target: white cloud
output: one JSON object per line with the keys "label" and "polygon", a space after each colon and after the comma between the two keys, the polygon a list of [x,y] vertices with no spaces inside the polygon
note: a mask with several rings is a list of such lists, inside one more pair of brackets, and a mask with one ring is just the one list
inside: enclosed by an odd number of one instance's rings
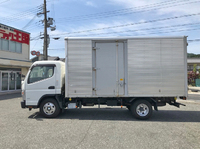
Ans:
{"label": "white cloud", "polygon": [[89,6],[93,7],[97,7],[95,3],[91,1],[86,1],[86,5]]}
{"label": "white cloud", "polygon": [[135,7],[143,8],[148,9],[151,7],[157,6],[161,8],[162,9],[157,9],[156,11],[159,15],[166,14],[170,14],[168,13],[174,14],[185,13],[183,14],[197,13],[199,12],[200,2],[198,1],[191,0],[187,1],[168,1],[164,2],[161,0],[142,0],[138,1],[130,0],[108,0],[114,4],[126,7],[128,8]]}
{"label": "white cloud", "polygon": [[157,3],[161,1],[162,0],[108,0],[113,4],[118,5],[122,6],[122,5],[129,8],[132,7],[136,7],[152,4]]}

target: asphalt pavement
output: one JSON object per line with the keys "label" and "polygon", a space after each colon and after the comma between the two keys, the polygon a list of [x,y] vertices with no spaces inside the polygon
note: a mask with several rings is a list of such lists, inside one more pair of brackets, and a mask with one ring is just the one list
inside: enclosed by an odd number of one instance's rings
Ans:
{"label": "asphalt pavement", "polygon": [[44,118],[39,114],[39,109],[33,109],[32,111],[28,111],[28,109],[21,109],[20,104],[21,98],[21,94],[13,94],[11,95],[4,95],[0,96],[0,148],[4,149],[29,149],[36,148],[41,149],[46,148],[53,149],[57,148],[76,149],[103,149],[101,148],[110,149],[147,149],[151,148],[158,149],[162,148],[167,149],[175,149],[179,148],[192,149],[199,149],[200,143],[200,100],[199,95],[190,95],[187,101],[180,100],[187,105],[179,108],[172,106],[159,107],[159,112],[154,111],[152,117],[148,120],[143,121],[134,119],[130,112],[125,108],[101,106],[101,110],[96,107],[84,107],[80,110],[75,109],[65,110],[65,112],[56,118],[52,119]]}

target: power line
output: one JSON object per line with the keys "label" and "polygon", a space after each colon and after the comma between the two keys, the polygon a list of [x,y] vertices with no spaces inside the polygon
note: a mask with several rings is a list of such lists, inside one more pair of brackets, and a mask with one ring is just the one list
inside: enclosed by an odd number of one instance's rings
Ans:
{"label": "power line", "polygon": [[[130,33],[131,32],[145,31],[158,30],[158,31],[157,31],[153,34],[157,33],[155,34],[160,33],[169,33],[169,31],[167,32],[164,32],[162,30],[159,31],[162,31],[163,32],[157,32],[160,30],[158,29],[165,29],[165,31],[167,30],[166,29],[170,30],[169,29],[173,30],[171,29],[178,28],[174,31],[174,29],[173,32],[179,31],[186,31],[193,30],[197,30],[200,28],[196,28],[190,29],[180,30],[180,27],[199,27],[200,22],[198,22],[196,23],[180,24],[176,25],[166,26],[157,27],[149,28],[144,28],[133,30],[128,30],[116,32],[100,33],[92,34],[80,35],[83,36],[100,35],[107,34],[114,34],[118,33],[116,34],[128,32]],[[40,39],[40,35],[37,36],[31,39],[32,40],[36,40]],[[147,35],[145,34],[141,34],[141,33],[138,35]],[[152,34],[151,32],[150,34]]]}
{"label": "power line", "polygon": [[[140,36],[147,35],[156,34],[171,33],[178,32],[187,31],[185,32],[195,30],[200,30],[200,26],[199,28],[187,29],[183,30],[185,29],[180,30],[176,29],[172,30],[172,29],[169,31],[163,30],[147,33],[139,33],[135,34],[131,33],[131,35],[122,35],[125,36]],[[83,36],[87,36],[100,35],[101,33],[96,34],[98,33],[94,34],[90,34],[80,35]],[[72,36],[67,36],[70,37],[74,37]]]}
{"label": "power line", "polygon": [[29,41],[36,40],[40,39],[40,35],[37,36],[29,39],[31,40]]}
{"label": "power line", "polygon": [[31,51],[33,51],[33,50],[38,42],[38,39],[35,43],[35,44],[32,49]]}
{"label": "power line", "polygon": [[[123,11],[131,10],[134,9],[134,10],[140,8],[146,8],[146,7],[151,5],[146,5],[144,6],[134,7],[123,9],[122,9],[111,11],[104,12],[92,14],[85,15],[70,17],[66,19],[68,19],[81,18],[94,16],[97,17],[98,15],[107,14],[117,13]],[[160,4],[160,3],[156,3],[152,5]],[[160,2],[162,3],[169,2],[167,1],[163,2]],[[59,19],[63,19],[65,18],[61,18]],[[173,1],[175,0],[171,0]]]}
{"label": "power line", "polygon": [[[148,6],[155,5],[155,4],[148,5]],[[122,9],[122,10],[127,10],[127,9]],[[169,2],[167,1],[168,3],[172,1],[169,1]],[[195,1],[195,2],[199,2],[199,1]],[[162,3],[166,3],[166,2],[162,2]],[[161,3],[157,3],[157,4],[161,4]],[[184,4],[188,4],[188,3],[184,3]],[[36,28],[36,26],[32,28]],[[145,6],[142,6],[142,7],[145,7]],[[139,8],[141,8],[140,6]],[[133,9],[132,7],[131,9]],[[117,11],[119,11],[118,9]],[[69,34],[71,34],[70,32]],[[130,8],[127,8],[130,9]],[[68,34],[68,33],[65,33]],[[176,0],[175,0],[177,2]],[[193,2],[193,3],[195,3]],[[188,1],[188,0],[187,0]],[[179,2],[179,1],[178,1]],[[181,2],[182,2],[182,1]],[[190,2],[191,3],[191,2]],[[147,5],[146,6],[147,6]],[[173,5],[174,6],[174,5]],[[134,7],[135,8],[135,7]],[[106,12],[105,12],[106,13]],[[41,26],[40,26],[41,27]]]}
{"label": "power line", "polygon": [[[157,27],[149,28],[144,28],[133,30],[128,30],[116,32],[100,33],[92,34],[80,35],[83,36],[88,36],[95,35],[110,34],[114,34],[118,33],[131,32],[144,31],[148,31],[161,29],[165,29],[165,32],[167,28],[168,29],[172,28],[171,30],[174,28],[179,28],[175,30],[179,31],[181,31],[179,30],[181,26],[182,27],[195,27],[195,26],[199,27],[200,22],[198,22],[196,23],[180,24],[176,25],[166,26]],[[36,40],[40,39],[40,35],[37,36],[31,39],[32,40]],[[182,31],[196,30],[199,28],[195,29],[197,28],[194,28],[192,29],[180,30]],[[162,32],[158,32],[158,31],[155,33],[160,33]],[[141,34],[142,33],[138,34],[141,35]],[[145,33],[144,35],[146,35]],[[173,31],[174,33],[174,30]]]}
{"label": "power line", "polygon": [[158,22],[163,21],[177,19],[187,17],[195,16],[200,15],[200,13],[196,13],[194,14],[190,14],[178,16],[165,18],[161,19],[152,20],[141,22],[133,23],[125,24],[114,26],[99,28],[87,30],[80,31],[74,32],[67,32],[60,34],[54,34],[53,36],[72,34],[76,33],[80,33],[89,32],[102,30],[114,28],[124,27],[136,25],[150,23]]}
{"label": "power line", "polygon": [[[53,48],[51,49],[47,49],[51,51],[54,50],[65,50],[65,48]],[[43,51],[43,49],[37,49],[37,51]]]}
{"label": "power line", "polygon": [[[111,17],[122,15],[125,15],[134,13],[138,13],[150,11],[157,10],[157,9],[173,7],[183,5],[194,3],[200,2],[200,1],[194,1],[185,3],[181,3],[184,1],[179,1],[175,2],[171,1],[169,1],[164,2],[148,5],[143,6],[139,7],[135,7],[124,9],[113,11],[106,12],[93,14],[80,16],[71,17],[64,19],[66,18],[60,18],[60,20],[62,20],[66,22],[69,21],[78,21],[91,19],[95,19]],[[180,3],[178,4],[174,5],[176,4],[174,3]],[[59,21],[57,22],[61,22],[63,21]],[[184,0],[187,1],[189,0]],[[134,11],[131,10],[133,9]]]}
{"label": "power line", "polygon": [[11,15],[5,16],[7,17],[3,17],[2,16],[1,21],[3,20],[7,22],[12,22],[17,20],[18,22],[19,19],[23,19],[28,16],[35,14],[39,11],[41,10],[42,6],[41,4],[39,7],[38,5],[35,9],[35,7],[19,13]]}
{"label": "power line", "polygon": [[200,40],[200,39],[195,39],[191,40],[186,40],[189,42],[199,42]]}
{"label": "power line", "polygon": [[[195,26],[199,27],[200,22],[196,23],[181,24],[168,26],[157,27],[149,28],[145,28],[133,30],[129,30],[114,32],[102,33],[98,33],[98,35],[101,34],[101,35],[104,34],[114,34],[118,33],[131,32],[144,31],[155,30],[162,29],[166,29],[179,27],[183,27],[187,26],[185,27],[191,26]],[[96,35],[95,33],[94,35]]]}
{"label": "power line", "polygon": [[23,16],[31,14],[36,12],[40,9],[36,8],[33,8],[35,9],[31,9],[20,13],[14,15],[10,15],[3,18],[3,19],[8,20],[10,20],[23,17]]}
{"label": "power line", "polygon": [[28,26],[26,30],[28,30],[26,31],[32,30],[36,28],[41,28],[39,29],[44,28],[44,26],[41,22],[40,24],[40,20],[39,22],[35,22],[33,25],[33,23],[29,26]]}
{"label": "power line", "polygon": [[30,24],[34,21],[37,16],[36,14],[26,25],[22,28],[22,30],[26,29],[29,25],[30,27]]}

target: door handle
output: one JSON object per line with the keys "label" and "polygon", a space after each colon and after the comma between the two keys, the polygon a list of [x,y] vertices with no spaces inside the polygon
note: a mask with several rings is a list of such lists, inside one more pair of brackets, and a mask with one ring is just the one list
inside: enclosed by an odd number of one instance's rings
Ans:
{"label": "door handle", "polygon": [[48,89],[55,89],[55,86],[49,86]]}

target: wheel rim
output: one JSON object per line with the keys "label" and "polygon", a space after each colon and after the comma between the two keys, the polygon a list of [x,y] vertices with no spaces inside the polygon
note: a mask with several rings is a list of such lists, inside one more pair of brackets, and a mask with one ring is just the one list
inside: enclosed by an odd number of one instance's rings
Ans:
{"label": "wheel rim", "polygon": [[47,103],[43,106],[43,110],[45,114],[50,115],[54,114],[54,113],[56,109],[55,105],[53,103],[49,102]]}
{"label": "wheel rim", "polygon": [[148,115],[149,111],[149,109],[147,105],[145,104],[139,104],[136,109],[136,111],[138,115],[143,117]]}

